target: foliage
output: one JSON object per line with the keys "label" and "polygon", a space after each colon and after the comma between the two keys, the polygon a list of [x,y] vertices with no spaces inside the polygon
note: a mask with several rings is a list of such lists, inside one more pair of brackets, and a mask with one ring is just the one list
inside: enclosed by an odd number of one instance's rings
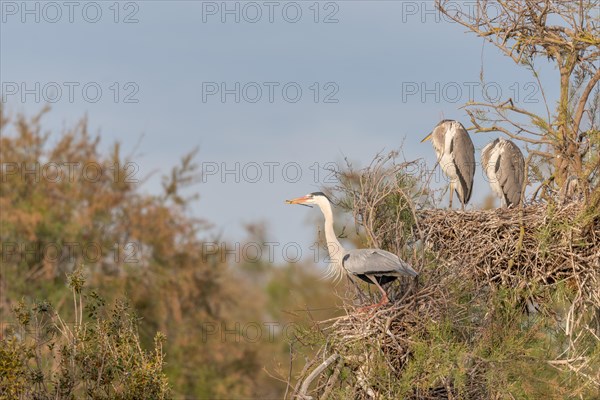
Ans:
{"label": "foliage", "polygon": [[73,296],[73,314],[76,320],[69,322],[46,301],[27,302],[22,300],[13,308],[17,323],[5,332],[0,342],[0,362],[1,368],[0,399],[70,399],[77,398],[129,400],[144,399],[169,399],[173,397],[164,370],[164,360],[163,345],[165,338],[160,332],[156,334],[152,351],[143,351],[138,331],[139,320],[126,300],[118,300],[110,307],[105,306],[104,300],[93,291],[83,292],[84,278],[81,269],[77,269],[68,279]]}
{"label": "foliage", "polygon": [[[597,0],[571,2],[518,0],[497,2],[504,12],[495,17],[486,14],[491,1],[478,0],[474,15],[457,14],[447,0],[436,0],[440,11],[491,43],[518,64],[528,68],[539,83],[539,60],[554,62],[558,69],[560,95],[554,108],[546,101],[546,115],[538,115],[514,105],[512,99],[466,105],[476,132],[498,132],[529,145],[529,178],[538,177],[545,202],[518,209],[467,212],[424,211],[433,201],[425,176],[411,174],[415,161],[395,163],[395,155],[379,156],[364,170],[348,169],[337,174],[341,185],[331,190],[344,210],[352,211],[358,233],[351,238],[357,245],[381,247],[401,255],[421,273],[417,283],[403,279],[391,285],[392,304],[371,314],[357,313],[351,305],[342,316],[332,289],[305,265],[274,266],[265,260],[234,262],[228,256],[228,244],[212,233],[210,223],[192,216],[189,207],[199,197],[182,194],[199,179],[195,149],[162,178],[162,193],[144,194],[143,185],[152,176],[139,176],[134,154],[123,157],[119,142],[107,154],[100,149],[100,136],[89,133],[86,119],[58,135],[41,128],[45,110],[31,118],[9,115],[0,106],[0,231],[1,249],[0,312],[7,326],[0,339],[0,398],[197,398],[286,397],[292,393],[305,400],[309,394],[331,399],[364,398],[600,398],[600,316],[598,304],[600,177],[598,113],[600,105]],[[248,240],[264,247],[268,239],[263,227],[251,226]],[[84,283],[89,281],[97,292],[87,290]],[[71,290],[64,290],[65,273]],[[86,264],[85,274],[75,267]]]}
{"label": "foliage", "polygon": [[[386,197],[394,198],[397,193],[420,193],[409,180],[396,188],[399,169],[377,157],[375,162],[363,170],[353,171],[354,180],[343,181],[340,193],[351,195],[358,207],[359,221],[371,243],[386,243],[394,251],[394,243],[382,239],[389,235],[388,226],[394,226],[402,237],[403,254],[412,255],[411,262],[420,275],[418,285],[403,281],[387,289],[396,297],[392,305],[367,314],[349,306],[346,316],[315,323],[313,331],[302,333],[301,341],[320,348],[299,376],[294,393],[299,400],[308,396],[338,399],[403,398],[407,399],[554,398],[597,398],[600,394],[600,301],[597,290],[600,284],[600,214],[596,203],[553,203],[510,209],[465,211],[419,209],[414,202],[417,196],[407,196],[406,210],[416,210],[404,220],[395,215],[389,216],[374,229],[364,226],[369,208],[387,204]],[[404,225],[411,220],[414,228],[407,234]]]}
{"label": "foliage", "polygon": [[420,182],[424,180],[424,171],[414,174],[419,169],[416,161],[397,162],[398,153],[392,152],[386,155],[378,154],[368,167],[356,171],[349,162],[346,169],[338,172],[337,177],[340,184],[334,188],[340,195],[340,205],[343,209],[351,212],[355,220],[364,230],[367,247],[384,248],[396,253],[400,254],[407,244],[406,239],[412,235],[416,222],[415,210],[413,205],[418,202],[429,204],[430,200],[425,196],[430,194],[427,190],[422,190]]}
{"label": "foliage", "polygon": [[[118,298],[128,298],[130,309],[135,311],[141,348],[153,348],[156,331],[163,332],[168,339],[164,344],[165,361],[164,372],[168,378],[174,397],[210,398],[221,397],[282,397],[286,383],[271,379],[269,373],[288,377],[289,338],[293,337],[294,327],[307,324],[310,319],[304,308],[317,308],[318,303],[334,303],[329,285],[319,279],[312,266],[287,265],[278,270],[268,260],[238,262],[231,252],[234,245],[214,236],[209,223],[192,215],[190,209],[197,196],[189,195],[190,186],[199,180],[195,149],[161,179],[163,192],[147,194],[143,186],[152,176],[143,176],[135,154],[123,156],[120,143],[113,144],[108,152],[102,150],[100,136],[90,134],[85,119],[61,133],[45,131],[43,122],[47,109],[32,117],[10,115],[1,107],[0,176],[0,228],[2,267],[0,285],[0,312],[3,322],[14,325],[18,323],[11,311],[22,298],[29,308],[39,299],[45,299],[56,307],[64,321],[73,321],[84,308],[61,309],[72,295],[64,290],[64,278],[66,273],[78,296],[81,289],[89,308],[96,303],[95,318],[103,318],[100,304],[81,288],[83,276],[75,272],[75,266],[86,264],[86,279],[105,300],[106,304],[118,304]],[[270,241],[259,228],[251,226],[248,240],[258,244]],[[14,342],[7,350],[5,361],[18,354],[27,359],[22,342]],[[102,331],[73,332],[90,340],[100,340]],[[318,315],[326,317],[337,310],[333,308],[318,311]],[[42,362],[50,362],[46,353],[42,353]],[[92,353],[101,348],[87,348]],[[305,294],[304,287],[313,288]]]}

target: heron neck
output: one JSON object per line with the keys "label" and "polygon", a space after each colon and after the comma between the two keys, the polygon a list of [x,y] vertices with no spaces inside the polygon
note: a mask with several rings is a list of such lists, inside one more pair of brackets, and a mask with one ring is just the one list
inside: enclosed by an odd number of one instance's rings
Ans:
{"label": "heron neck", "polygon": [[329,255],[331,262],[337,263],[341,263],[341,258],[344,252],[343,248],[338,240],[334,230],[333,219],[333,215],[331,207],[329,204],[324,204],[326,205],[320,207],[324,215],[325,219],[324,227],[325,233],[325,238],[327,243],[327,247]]}

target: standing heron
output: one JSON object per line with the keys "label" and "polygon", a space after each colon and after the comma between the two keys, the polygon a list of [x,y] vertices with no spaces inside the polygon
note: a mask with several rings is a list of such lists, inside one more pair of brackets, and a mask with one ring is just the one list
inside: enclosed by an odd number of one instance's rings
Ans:
{"label": "standing heron", "polygon": [[502,198],[504,205],[508,207],[519,205],[521,197],[524,179],[524,158],[522,153],[518,146],[511,141],[503,138],[499,138],[483,147],[481,158],[482,166],[489,180],[490,185],[497,196]]}
{"label": "standing heron", "polygon": [[333,215],[330,200],[323,192],[314,192],[301,197],[285,201],[289,204],[311,205],[316,204],[321,210],[325,218],[324,229],[330,261],[328,275],[340,280],[345,273],[353,275],[370,284],[375,284],[382,294],[382,298],[380,302],[365,308],[379,307],[390,302],[387,295],[381,285],[392,281],[402,276],[415,277],[419,274],[407,263],[394,254],[384,250],[376,249],[361,249],[345,250],[338,241],[333,228]]}
{"label": "standing heron", "polygon": [[437,156],[437,160],[443,171],[450,179],[450,190],[449,208],[452,208],[453,190],[454,188],[463,208],[463,211],[471,196],[475,170],[475,152],[473,143],[469,135],[464,127],[460,122],[452,120],[442,120],[421,142],[431,139],[435,151]]}

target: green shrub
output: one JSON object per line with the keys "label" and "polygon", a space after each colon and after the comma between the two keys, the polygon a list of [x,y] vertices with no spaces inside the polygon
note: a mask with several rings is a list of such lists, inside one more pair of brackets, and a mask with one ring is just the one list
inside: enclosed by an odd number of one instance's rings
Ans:
{"label": "green shrub", "polygon": [[138,332],[139,319],[126,300],[117,300],[109,308],[96,292],[84,290],[85,279],[82,270],[78,269],[68,277],[69,286],[73,294],[73,319],[70,323],[65,315],[61,315],[46,301],[27,302],[22,300],[13,310],[18,323],[7,328],[0,342],[0,399],[101,399],[130,400],[169,399],[171,391],[163,370],[164,356],[162,347],[165,337],[160,331],[155,336],[153,349],[149,351],[142,349]]}

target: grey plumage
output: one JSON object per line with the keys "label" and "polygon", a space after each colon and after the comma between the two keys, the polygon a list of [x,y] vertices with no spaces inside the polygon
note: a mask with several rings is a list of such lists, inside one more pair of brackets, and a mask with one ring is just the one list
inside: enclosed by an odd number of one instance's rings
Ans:
{"label": "grey plumage", "polygon": [[484,170],[491,186],[495,194],[502,198],[503,202],[506,206],[518,206],[520,202],[522,193],[524,178],[525,163],[523,155],[518,146],[511,141],[503,138],[498,138],[484,147],[482,151],[481,160]]}
{"label": "grey plumage", "polygon": [[561,188],[558,194],[559,200],[564,204],[571,201],[579,201],[583,199],[583,194],[581,190],[582,185],[579,184],[579,178],[575,176],[569,176]]}
{"label": "grey plumage", "polygon": [[333,228],[333,215],[330,200],[322,192],[314,192],[298,198],[285,201],[289,204],[298,204],[307,205],[316,204],[321,210],[325,219],[324,229],[330,261],[327,275],[336,279],[341,279],[344,274],[349,274],[357,277],[369,283],[375,284],[382,293],[382,300],[373,306],[379,306],[389,302],[386,292],[380,285],[394,280],[401,276],[415,277],[419,274],[406,262],[400,259],[397,255],[381,249],[356,249],[346,251],[339,242]]}
{"label": "grey plumage", "polygon": [[473,143],[468,133],[464,127],[460,122],[452,120],[442,120],[422,142],[431,139],[440,166],[444,172],[450,179],[450,207],[452,203],[452,188],[454,188],[463,208],[467,204],[471,197],[475,171],[475,159],[474,155],[475,151]]}
{"label": "grey plumage", "polygon": [[[465,204],[469,202],[471,197],[475,170],[475,159],[474,155],[475,151],[473,143],[465,128],[460,123],[460,130],[459,128],[453,142],[454,152],[453,151],[460,185],[457,189],[457,194],[462,203]],[[459,188],[461,189],[459,193]]]}
{"label": "grey plumage", "polygon": [[365,275],[371,275],[379,277],[387,276],[395,278],[402,276],[412,277],[416,277],[418,274],[410,265],[402,260],[395,254],[379,249],[355,249],[346,251],[342,258],[342,267],[349,273],[356,276]]}

